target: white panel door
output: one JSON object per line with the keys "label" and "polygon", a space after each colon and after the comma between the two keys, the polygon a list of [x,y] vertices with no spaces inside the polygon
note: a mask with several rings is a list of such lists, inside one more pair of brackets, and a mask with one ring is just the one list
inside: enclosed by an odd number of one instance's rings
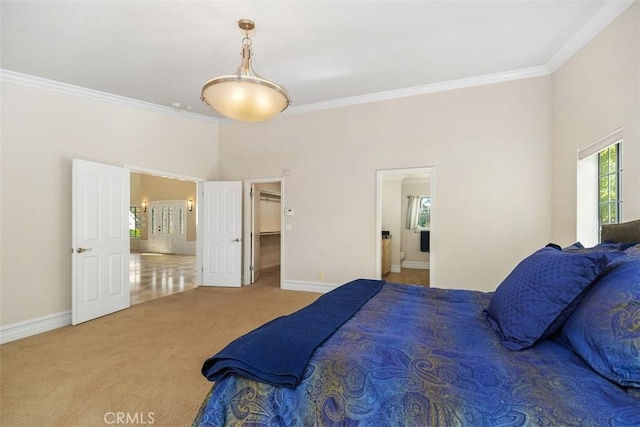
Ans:
{"label": "white panel door", "polygon": [[242,212],[241,208],[242,202],[242,182],[204,182],[203,187],[203,270],[202,285],[207,286],[230,286],[237,287],[241,286]]}
{"label": "white panel door", "polygon": [[129,210],[130,174],[128,169],[75,159],[72,165],[72,324],[77,324],[130,307],[129,260]]}

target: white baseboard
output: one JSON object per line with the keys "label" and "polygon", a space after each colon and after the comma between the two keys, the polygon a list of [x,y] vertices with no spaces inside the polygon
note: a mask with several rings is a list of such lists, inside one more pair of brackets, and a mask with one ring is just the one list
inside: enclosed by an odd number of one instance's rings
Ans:
{"label": "white baseboard", "polygon": [[430,266],[429,262],[408,261],[403,261],[402,264],[402,268],[417,269],[428,269],[431,267]]}
{"label": "white baseboard", "polygon": [[7,325],[0,328],[0,345],[17,340],[62,327],[71,325],[71,310],[61,312]]}
{"label": "white baseboard", "polygon": [[392,264],[390,268],[390,272],[395,273],[401,273],[401,266],[399,265],[394,265]]}
{"label": "white baseboard", "polygon": [[320,293],[326,293],[331,291],[335,289],[341,285],[314,282],[292,281],[291,280],[287,281],[286,280],[281,282],[281,289],[287,290],[302,291]]}

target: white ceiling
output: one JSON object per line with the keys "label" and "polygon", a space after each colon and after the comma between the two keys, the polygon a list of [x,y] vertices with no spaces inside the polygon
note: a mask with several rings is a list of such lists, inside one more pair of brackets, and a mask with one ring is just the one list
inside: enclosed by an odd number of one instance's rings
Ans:
{"label": "white ceiling", "polygon": [[242,32],[237,26],[238,19],[247,18],[256,21],[256,30],[252,32],[255,69],[257,73],[286,87],[293,101],[292,109],[352,100],[381,93],[387,96],[478,76],[543,74],[553,70],[632,2],[628,0],[592,0],[358,1],[148,1],[22,1],[1,0],[1,65],[3,69],[166,106],[176,102],[193,107],[191,112],[216,116],[198,100],[203,83],[216,76],[233,73],[239,64]]}

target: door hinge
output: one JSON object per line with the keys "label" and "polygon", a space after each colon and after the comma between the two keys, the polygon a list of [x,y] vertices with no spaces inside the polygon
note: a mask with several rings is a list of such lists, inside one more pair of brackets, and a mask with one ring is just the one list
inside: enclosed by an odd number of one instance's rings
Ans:
{"label": "door hinge", "polygon": [[250,191],[250,198],[253,198],[253,187]]}
{"label": "door hinge", "polygon": [[250,266],[250,271],[253,271],[254,267],[252,266]]}

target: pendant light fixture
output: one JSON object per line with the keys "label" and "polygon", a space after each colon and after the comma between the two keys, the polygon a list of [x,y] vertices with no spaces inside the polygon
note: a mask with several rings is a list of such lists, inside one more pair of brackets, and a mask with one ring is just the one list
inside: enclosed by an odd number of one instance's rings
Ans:
{"label": "pendant light fixture", "polygon": [[242,60],[235,74],[217,77],[206,82],[202,89],[201,100],[224,116],[235,120],[247,122],[257,122],[266,120],[285,110],[290,105],[291,101],[284,87],[261,77],[256,74],[251,64],[251,49],[252,41],[248,33],[255,28],[255,23],[247,19],[243,19],[238,22],[238,26],[245,31],[245,36],[242,41]]}

